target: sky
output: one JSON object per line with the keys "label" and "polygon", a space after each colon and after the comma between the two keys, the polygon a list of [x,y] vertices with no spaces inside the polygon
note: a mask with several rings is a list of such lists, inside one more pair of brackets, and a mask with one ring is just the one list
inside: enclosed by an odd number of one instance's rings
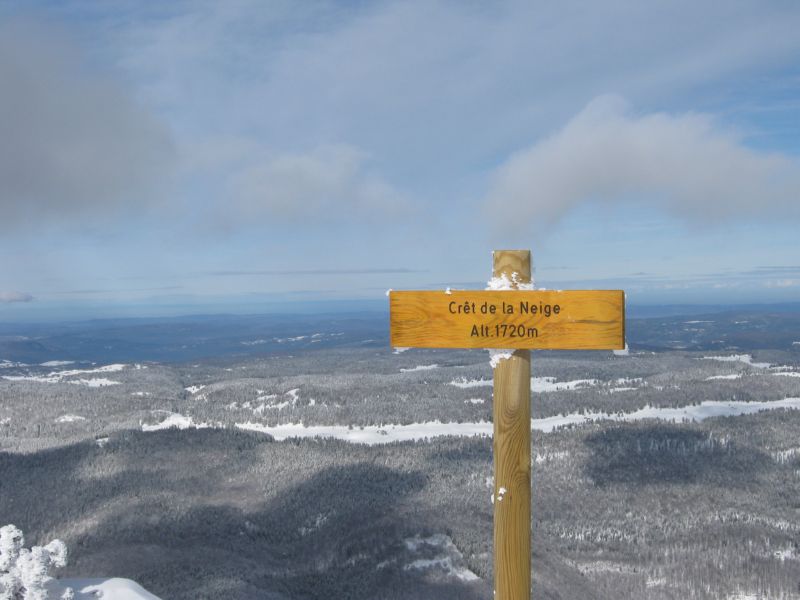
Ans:
{"label": "sky", "polygon": [[491,274],[492,249],[531,249],[537,287],[554,288],[625,289],[630,304],[800,302],[800,5],[793,1],[668,2],[465,2],[461,1],[343,2],[241,0],[146,3],[132,1],[0,2],[0,321],[217,312],[256,312],[318,303],[343,307],[384,301],[386,289],[482,288]]}

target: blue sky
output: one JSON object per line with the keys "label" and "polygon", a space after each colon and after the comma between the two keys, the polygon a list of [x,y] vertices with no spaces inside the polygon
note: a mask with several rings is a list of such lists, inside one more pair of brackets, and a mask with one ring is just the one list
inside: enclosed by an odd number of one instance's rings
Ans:
{"label": "blue sky", "polygon": [[381,299],[386,288],[480,287],[490,273],[492,248],[530,248],[534,255],[537,285],[550,288],[624,288],[632,303],[734,303],[800,301],[800,9],[795,2],[601,2],[269,2],[240,0],[224,2],[0,2],[0,320],[246,310],[318,300]]}

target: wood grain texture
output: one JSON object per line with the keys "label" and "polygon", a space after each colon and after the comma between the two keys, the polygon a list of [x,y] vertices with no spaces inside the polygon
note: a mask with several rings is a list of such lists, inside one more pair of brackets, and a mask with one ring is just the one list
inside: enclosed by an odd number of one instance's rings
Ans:
{"label": "wood grain texture", "polygon": [[[531,587],[530,570],[531,548],[531,478],[530,427],[530,379],[531,375],[530,354],[529,350],[516,350],[511,358],[500,361],[494,371],[493,415],[494,427],[493,439],[494,461],[494,566],[495,600],[530,600]],[[503,251],[494,253],[494,276],[516,272],[520,283],[530,282],[530,253],[526,251]]]}
{"label": "wood grain texture", "polygon": [[[624,292],[620,290],[566,291],[451,291],[390,291],[391,345],[395,347],[554,349],[623,349],[625,345],[624,324]],[[503,310],[509,307],[515,312],[508,314]]]}

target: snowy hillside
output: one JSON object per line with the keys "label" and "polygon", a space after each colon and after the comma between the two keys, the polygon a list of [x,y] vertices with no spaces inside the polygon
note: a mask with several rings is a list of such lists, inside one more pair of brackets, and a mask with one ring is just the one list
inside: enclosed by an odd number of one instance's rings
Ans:
{"label": "snowy hillside", "polygon": [[74,589],[74,600],[130,600],[160,600],[157,596],[153,595],[131,580],[119,578],[109,578],[105,579],[65,579],[59,580],[59,584],[64,588],[68,587]]}

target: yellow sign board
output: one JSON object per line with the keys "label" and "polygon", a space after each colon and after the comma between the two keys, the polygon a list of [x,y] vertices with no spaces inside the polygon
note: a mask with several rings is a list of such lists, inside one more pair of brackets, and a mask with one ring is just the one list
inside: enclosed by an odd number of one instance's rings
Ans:
{"label": "yellow sign board", "polygon": [[623,349],[625,345],[624,292],[620,290],[520,291],[393,291],[389,292],[391,345],[397,347],[545,349],[604,350]]}

